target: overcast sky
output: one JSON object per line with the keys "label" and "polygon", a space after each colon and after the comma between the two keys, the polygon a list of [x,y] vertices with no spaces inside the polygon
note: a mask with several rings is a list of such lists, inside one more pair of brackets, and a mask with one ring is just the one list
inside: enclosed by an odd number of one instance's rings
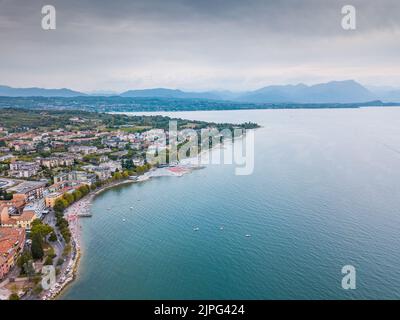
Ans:
{"label": "overcast sky", "polygon": [[[0,84],[21,87],[37,86],[51,88],[66,87],[81,91],[104,90],[123,91],[129,89],[158,87],[179,88],[189,90],[205,90],[214,89],[243,90],[253,89],[272,84],[295,84],[301,82],[309,84],[334,80],[354,79],[366,85],[379,85],[400,87],[400,0],[288,0],[284,1],[268,0],[93,0],[0,0]],[[341,7],[347,4],[353,4],[357,10],[357,30],[345,31],[341,26]],[[45,32],[41,27],[41,7],[47,4],[55,5],[58,29]]]}

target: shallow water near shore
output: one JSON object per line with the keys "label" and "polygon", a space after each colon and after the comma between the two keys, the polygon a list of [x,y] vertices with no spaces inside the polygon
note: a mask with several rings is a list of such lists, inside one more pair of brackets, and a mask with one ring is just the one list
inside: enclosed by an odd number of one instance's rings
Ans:
{"label": "shallow water near shore", "polygon": [[[102,193],[96,197],[91,208],[94,217],[81,220],[83,254],[81,258],[78,277],[60,298],[65,299],[348,299],[382,298],[397,299],[400,295],[400,108],[364,108],[360,109],[294,110],[258,110],[160,113],[182,118],[220,122],[234,122],[255,121],[264,127],[255,130],[255,172],[248,176],[235,176],[235,165],[211,165],[181,177],[162,177],[139,183],[118,186]],[[357,269],[357,290],[343,290],[341,286],[341,268],[349,263]]]}

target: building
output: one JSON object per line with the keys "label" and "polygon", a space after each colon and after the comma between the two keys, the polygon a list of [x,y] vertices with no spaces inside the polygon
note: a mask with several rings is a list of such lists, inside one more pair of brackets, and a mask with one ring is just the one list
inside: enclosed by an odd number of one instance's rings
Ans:
{"label": "building", "polygon": [[128,151],[126,150],[122,151],[118,151],[111,154],[111,156],[117,157],[118,158],[122,158],[128,155]]}
{"label": "building", "polygon": [[39,164],[50,169],[62,166],[73,166],[74,164],[74,159],[75,158],[66,156],[67,157],[57,157],[41,158],[37,160]]}
{"label": "building", "polygon": [[34,162],[16,161],[11,163],[10,162],[10,166],[9,175],[18,178],[29,178],[33,176],[37,175],[38,172],[40,168],[39,164]]}
{"label": "building", "polygon": [[98,167],[94,167],[92,170],[93,173],[96,174],[96,175],[100,181],[106,180],[110,178],[111,178],[111,170],[108,168]]}
{"label": "building", "polygon": [[104,149],[99,149],[97,150],[97,154],[103,154],[110,153],[113,151],[109,148],[102,148]]}
{"label": "building", "polygon": [[20,197],[24,198],[26,202],[29,202],[34,200],[43,198],[43,194],[46,184],[45,182],[30,181],[26,181],[14,187],[7,189],[8,192],[10,192],[14,193],[14,197]]}
{"label": "building", "polygon": [[91,174],[84,171],[72,171],[70,172],[62,173],[54,177],[54,184],[67,181],[76,181],[87,185],[91,185],[96,182],[97,179],[95,174]]}
{"label": "building", "polygon": [[14,148],[14,150],[18,152],[25,151],[27,152],[36,150],[35,149],[35,145],[34,142],[30,141],[21,141],[17,140],[19,141],[13,141],[9,143],[9,146]]}
{"label": "building", "polygon": [[14,155],[10,154],[5,154],[7,155],[0,156],[0,162],[11,160],[15,159],[16,157]]}
{"label": "building", "polygon": [[0,226],[2,227],[17,228],[22,228],[25,230],[30,230],[31,228],[32,223],[37,217],[34,211],[25,211],[20,215],[13,216],[9,214],[8,207],[4,206],[0,208]]}
{"label": "building", "polygon": [[68,151],[72,153],[81,153],[85,155],[93,154],[97,153],[97,147],[93,146],[82,146],[76,145],[78,146],[73,146],[69,147]]}
{"label": "building", "polygon": [[142,158],[133,158],[132,161],[133,165],[137,167],[139,166],[143,166],[145,163],[144,159]]}
{"label": "building", "polygon": [[20,216],[11,216],[7,219],[1,221],[1,226],[3,227],[18,228],[22,228],[25,230],[29,231],[31,228],[33,221],[37,219],[37,218],[36,214],[32,211],[25,211],[27,212],[23,212]]}
{"label": "building", "polygon": [[22,228],[16,228],[0,227],[0,279],[2,279],[6,276],[16,263],[19,256],[22,252],[24,247],[25,241],[25,230]]}
{"label": "building", "polygon": [[52,208],[54,207],[57,200],[62,198],[64,194],[65,193],[59,192],[54,192],[47,195],[46,195],[45,199],[45,203],[46,207]]}
{"label": "building", "polygon": [[0,207],[5,206],[8,208],[8,213],[11,215],[20,215],[23,211],[24,208],[26,204],[25,197],[16,195],[13,195],[13,198],[10,200],[0,200]]}
{"label": "building", "polygon": [[99,166],[99,167],[104,168],[108,168],[111,172],[122,171],[122,166],[120,161],[106,161],[108,162],[101,163]]}
{"label": "building", "polygon": [[42,219],[43,217],[44,212],[46,209],[45,200],[43,199],[39,199],[28,203],[24,208],[23,210],[23,214],[31,212],[35,214],[36,218]]}

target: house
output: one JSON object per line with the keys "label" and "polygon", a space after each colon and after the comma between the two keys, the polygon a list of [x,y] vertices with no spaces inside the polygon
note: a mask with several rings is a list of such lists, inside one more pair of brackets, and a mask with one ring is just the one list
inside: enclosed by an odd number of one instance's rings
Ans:
{"label": "house", "polygon": [[26,181],[6,190],[10,192],[14,193],[13,197],[19,197],[23,198],[27,202],[43,198],[43,194],[46,184],[45,182],[31,181]]}
{"label": "house", "polygon": [[108,168],[111,172],[122,171],[122,167],[121,162],[117,161],[109,161],[100,164],[99,167],[104,168]]}
{"label": "house", "polygon": [[5,154],[7,155],[0,156],[0,162],[6,161],[8,160],[12,160],[16,158],[14,155],[10,154]]}
{"label": "house", "polygon": [[28,213],[33,212],[36,217],[37,218],[42,219],[44,212],[46,209],[45,200],[43,199],[39,199],[30,202],[25,205],[27,206],[24,207],[22,215],[26,213]]}
{"label": "house", "polygon": [[10,166],[9,175],[18,178],[29,178],[33,176],[37,175],[38,172],[40,168],[39,164],[34,162],[19,161],[15,161],[15,162],[10,163]]}
{"label": "house", "polygon": [[59,192],[54,192],[47,195],[46,195],[45,199],[45,203],[46,207],[53,208],[55,205],[56,201],[62,198],[64,194],[65,193]]}
{"label": "house", "polygon": [[97,147],[93,146],[82,146],[76,145],[78,146],[73,146],[69,147],[68,151],[72,153],[81,153],[85,155],[93,154],[97,153]]}
{"label": "house", "polygon": [[0,226],[3,227],[18,228],[22,228],[26,230],[30,230],[32,223],[37,217],[34,211],[29,210],[25,211],[20,215],[10,215],[9,211],[7,206],[0,206]]}
{"label": "house", "polygon": [[14,194],[12,199],[10,200],[1,200],[0,203],[0,207],[3,206],[7,207],[9,215],[20,215],[23,211],[24,208],[26,204],[25,197],[17,195]]}
{"label": "house", "polygon": [[91,185],[96,182],[96,176],[95,174],[91,174],[84,171],[72,171],[70,172],[62,173],[54,177],[54,184],[55,184],[66,181],[76,181],[87,185]]}
{"label": "house", "polygon": [[124,157],[128,155],[128,151],[126,150],[122,151],[118,151],[111,154],[111,156],[118,157],[116,158],[120,158]]}
{"label": "house", "polygon": [[41,165],[50,169],[62,166],[73,166],[74,164],[74,159],[75,158],[66,156],[64,157],[58,157],[40,158],[36,161]]}
{"label": "house", "polygon": [[138,167],[139,166],[143,166],[145,162],[143,158],[133,158],[132,161],[134,165],[134,166]]}
{"label": "house", "polygon": [[30,141],[25,141],[17,140],[9,143],[9,146],[14,148],[15,151],[19,152],[23,151],[27,151],[27,152],[35,150],[35,146],[34,142]]}
{"label": "house", "polygon": [[18,228],[0,227],[0,279],[2,279],[6,276],[16,263],[19,256],[22,252],[24,247],[26,234],[24,228]]}
{"label": "house", "polygon": [[101,148],[103,149],[98,149],[97,152],[97,154],[103,154],[110,153],[113,151],[109,148]]}
{"label": "house", "polygon": [[111,178],[111,170],[108,168],[99,167],[95,167],[91,170],[98,178],[98,179],[102,181]]}

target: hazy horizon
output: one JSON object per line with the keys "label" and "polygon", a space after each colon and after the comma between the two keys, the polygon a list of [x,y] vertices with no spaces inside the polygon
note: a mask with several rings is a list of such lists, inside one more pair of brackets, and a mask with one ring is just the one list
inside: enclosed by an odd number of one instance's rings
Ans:
{"label": "hazy horizon", "polygon": [[[168,86],[153,87],[131,88],[123,91],[119,91],[109,90],[106,88],[94,89],[96,90],[82,91],[78,90],[72,87],[42,87],[34,85],[24,87],[18,86],[10,86],[4,83],[0,83],[0,87],[3,86],[9,87],[17,89],[31,89],[33,88],[51,90],[60,90],[64,89],[71,90],[91,95],[97,94],[101,94],[105,95],[114,94],[119,95],[127,91],[134,90],[153,90],[160,89],[175,90],[179,90],[185,92],[229,92],[237,94],[254,91],[265,87],[272,86],[290,86],[305,85],[310,87],[316,85],[328,83],[332,82],[336,82],[355,81],[352,79],[348,79],[338,80],[334,79],[326,82],[318,83],[306,83],[302,82],[292,83],[273,83],[260,87],[251,88],[247,90],[231,90],[226,88],[216,89],[211,88],[208,90],[200,90],[192,89],[186,90],[185,88],[177,87],[166,87]],[[384,91],[395,90],[399,90],[400,86],[370,86],[359,83],[361,85],[372,92],[381,90]]]}
{"label": "hazy horizon", "polygon": [[44,1],[0,0],[0,41],[2,48],[0,55],[0,84],[16,87],[67,88],[86,93],[106,90],[118,93],[133,89],[158,88],[162,87],[187,91],[203,91],[226,90],[237,92],[252,90],[271,85],[280,85],[304,83],[308,85],[352,79],[367,87],[376,86],[399,88],[400,79],[400,42],[400,23],[396,14],[400,11],[400,1],[388,0],[378,2],[370,0],[357,0],[350,2],[357,9],[357,30],[344,30],[341,25],[342,16],[341,7],[350,3],[341,0],[325,2],[314,0],[297,1],[225,0],[206,1],[184,0],[147,0],[83,1],[72,0],[67,2],[55,0],[51,3],[56,9],[57,29],[44,31],[41,27],[41,7],[50,3]]}

